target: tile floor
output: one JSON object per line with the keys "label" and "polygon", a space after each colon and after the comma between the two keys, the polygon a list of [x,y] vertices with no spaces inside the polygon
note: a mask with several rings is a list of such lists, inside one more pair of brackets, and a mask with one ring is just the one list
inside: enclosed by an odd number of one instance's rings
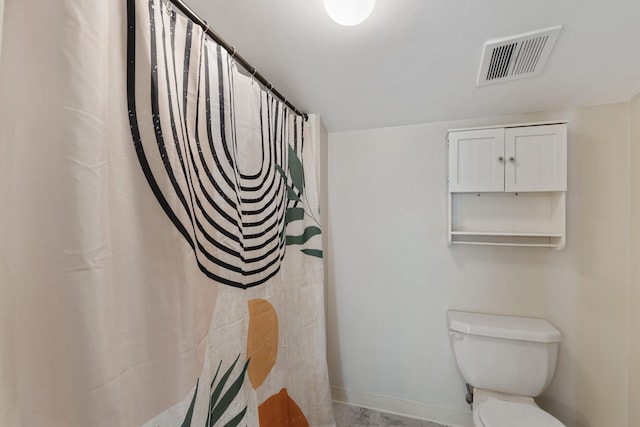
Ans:
{"label": "tile floor", "polygon": [[336,422],[336,427],[363,427],[367,426],[376,427],[399,426],[412,427],[445,427],[443,425],[427,421],[413,419],[397,415],[390,414],[364,408],[344,404],[337,402],[333,403]]}

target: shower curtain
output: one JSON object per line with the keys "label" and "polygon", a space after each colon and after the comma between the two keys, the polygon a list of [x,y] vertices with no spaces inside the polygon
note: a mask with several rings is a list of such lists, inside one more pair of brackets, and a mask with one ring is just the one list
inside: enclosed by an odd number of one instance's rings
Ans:
{"label": "shower curtain", "polygon": [[316,162],[316,116],[305,122],[236,68],[232,57],[164,0],[57,0],[5,0],[0,0],[0,263],[0,425],[14,427],[61,426],[334,426],[325,356],[323,272]]}

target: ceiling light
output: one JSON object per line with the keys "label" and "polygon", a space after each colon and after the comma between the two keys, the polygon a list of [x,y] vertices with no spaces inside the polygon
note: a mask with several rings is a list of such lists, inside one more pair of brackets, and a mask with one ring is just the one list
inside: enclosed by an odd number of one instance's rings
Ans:
{"label": "ceiling light", "polygon": [[364,21],[371,13],[375,5],[375,0],[324,0],[324,6],[329,16],[336,22],[341,25],[348,26],[352,26],[357,25]]}

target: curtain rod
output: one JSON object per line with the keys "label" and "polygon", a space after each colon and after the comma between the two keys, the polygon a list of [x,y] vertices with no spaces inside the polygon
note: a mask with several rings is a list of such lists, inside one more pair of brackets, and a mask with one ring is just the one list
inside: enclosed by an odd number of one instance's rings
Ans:
{"label": "curtain rod", "polygon": [[197,15],[183,0],[168,0],[175,6],[186,16],[201,27],[212,39],[226,50],[232,57],[236,61],[242,65],[245,70],[250,73],[252,77],[259,81],[262,85],[298,115],[307,120],[308,116],[307,114],[299,110],[291,103],[260,74],[254,66],[253,66],[239,54],[234,47],[228,44],[225,40],[209,27],[208,23]]}

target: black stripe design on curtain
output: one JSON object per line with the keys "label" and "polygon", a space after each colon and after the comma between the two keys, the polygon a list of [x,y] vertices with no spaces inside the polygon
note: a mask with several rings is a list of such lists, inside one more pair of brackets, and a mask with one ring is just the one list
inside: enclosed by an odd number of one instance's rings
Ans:
{"label": "black stripe design on curtain", "polygon": [[285,253],[285,217],[288,207],[297,205],[288,198],[288,189],[278,169],[287,164],[291,148],[287,142],[291,131],[295,141],[294,153],[300,153],[303,142],[303,123],[270,94],[262,94],[259,117],[261,132],[261,145],[254,148],[257,156],[263,157],[258,172],[246,174],[239,170],[234,108],[232,64],[227,52],[205,35],[201,28],[171,10],[163,0],[127,0],[127,87],[129,118],[133,142],[141,168],[152,191],[166,215],[195,252],[199,269],[216,282],[234,287],[247,288],[265,283],[278,272]]}

